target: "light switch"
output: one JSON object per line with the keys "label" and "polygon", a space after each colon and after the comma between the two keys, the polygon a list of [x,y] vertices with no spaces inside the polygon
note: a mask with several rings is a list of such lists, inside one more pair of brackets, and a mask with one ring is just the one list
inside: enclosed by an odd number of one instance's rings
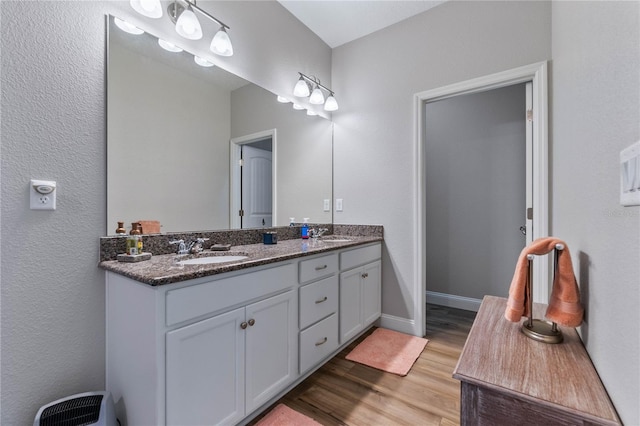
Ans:
{"label": "light switch", "polygon": [[620,152],[620,204],[624,206],[629,206],[640,205],[640,140],[634,144],[626,148]]}
{"label": "light switch", "polygon": [[337,213],[338,212],[342,212],[343,210],[343,199],[336,199],[336,204],[335,204]]}
{"label": "light switch", "polygon": [[331,210],[330,205],[330,199],[324,199],[323,202],[323,211],[325,212],[329,212]]}

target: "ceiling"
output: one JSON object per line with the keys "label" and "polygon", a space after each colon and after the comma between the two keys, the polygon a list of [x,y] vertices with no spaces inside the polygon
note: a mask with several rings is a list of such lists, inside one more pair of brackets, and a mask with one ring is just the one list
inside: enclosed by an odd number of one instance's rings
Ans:
{"label": "ceiling", "polygon": [[288,10],[328,45],[333,48],[362,37],[415,15],[441,4],[447,0],[277,0]]}

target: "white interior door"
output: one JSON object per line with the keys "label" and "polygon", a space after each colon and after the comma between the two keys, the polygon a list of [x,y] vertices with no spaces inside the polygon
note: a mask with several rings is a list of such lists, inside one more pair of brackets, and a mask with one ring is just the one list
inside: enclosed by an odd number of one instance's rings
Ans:
{"label": "white interior door", "polygon": [[244,214],[242,218],[242,228],[272,227],[272,152],[246,145],[242,145],[242,158],[243,162],[241,183],[242,201],[242,209]]}

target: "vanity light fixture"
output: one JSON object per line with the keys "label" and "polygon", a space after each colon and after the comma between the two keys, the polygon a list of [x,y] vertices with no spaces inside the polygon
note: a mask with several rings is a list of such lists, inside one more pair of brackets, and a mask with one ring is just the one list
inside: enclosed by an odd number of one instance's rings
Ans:
{"label": "vanity light fixture", "polygon": [[[200,40],[203,36],[203,29],[194,11],[200,12],[199,13],[220,26],[219,30],[215,34],[210,45],[210,50],[214,53],[221,56],[233,56],[233,47],[227,31],[231,28],[196,5],[196,0],[174,0],[167,8],[167,12],[170,19],[175,24],[176,32],[183,37],[192,40]],[[159,0],[130,0],[131,7],[139,13],[150,18],[158,18],[162,16],[162,12]]]}
{"label": "vanity light fixture", "polygon": [[114,20],[115,24],[122,30],[128,33],[136,35],[139,35],[144,33],[144,31],[133,25],[121,19],[116,17]]}
{"label": "vanity light fixture", "polygon": [[158,39],[158,44],[164,49],[170,52],[177,53],[181,52],[184,50],[183,49],[173,44],[162,39]]}
{"label": "vanity light fixture", "polygon": [[130,4],[133,9],[137,12],[147,17],[156,19],[162,17],[162,8],[160,0],[130,0]]}
{"label": "vanity light fixture", "polygon": [[[330,112],[338,110],[338,104],[334,96],[334,92],[329,88],[321,84],[319,79],[315,77],[310,77],[300,72],[299,73],[300,77],[294,88],[293,94],[297,97],[309,97],[309,101],[311,104],[318,105],[324,104],[324,110]],[[328,94],[327,98],[325,99],[323,90],[327,92]],[[315,88],[311,91],[314,84]]]}

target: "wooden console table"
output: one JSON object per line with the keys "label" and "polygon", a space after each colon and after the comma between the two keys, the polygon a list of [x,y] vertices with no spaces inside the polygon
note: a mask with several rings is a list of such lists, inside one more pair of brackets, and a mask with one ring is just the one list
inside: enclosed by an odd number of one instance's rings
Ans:
{"label": "wooden console table", "polygon": [[[520,330],[522,322],[513,324],[504,318],[506,299],[486,295],[481,305],[454,372],[453,377],[461,381],[461,425],[621,425],[620,421],[601,381],[575,329],[560,327],[565,341],[559,344],[548,344],[535,341],[525,336]],[[534,304],[534,318],[543,318],[546,305]]]}

